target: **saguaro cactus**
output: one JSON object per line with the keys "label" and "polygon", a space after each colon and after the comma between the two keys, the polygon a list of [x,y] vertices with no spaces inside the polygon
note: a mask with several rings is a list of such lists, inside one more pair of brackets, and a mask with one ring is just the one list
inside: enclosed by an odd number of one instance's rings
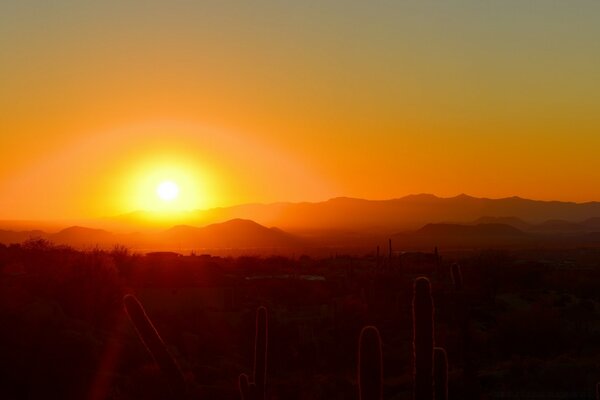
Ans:
{"label": "saguaro cactus", "polygon": [[451,266],[451,277],[454,287],[455,291],[461,291],[463,288],[463,280],[461,268],[459,264],[454,262]]}
{"label": "saguaro cactus", "polygon": [[168,350],[162,339],[147,315],[143,307],[134,295],[127,295],[123,299],[127,313],[135,328],[140,338],[158,365],[162,373],[166,376],[174,396],[180,398],[185,397],[187,390],[186,382],[182,372],[174,358]]}
{"label": "saguaro cactus", "polygon": [[424,277],[420,277],[416,279],[414,286],[413,309],[413,345],[414,367],[414,400],[433,400],[433,363],[434,329],[433,314],[434,312],[430,281]]}
{"label": "saguaro cactus", "polygon": [[361,331],[359,341],[358,366],[358,376],[359,400],[382,400],[382,380],[383,374],[382,355],[380,334],[377,328],[373,326],[366,326]]}
{"label": "saguaro cactus", "polygon": [[239,375],[239,389],[242,400],[264,400],[266,396],[266,379],[267,357],[268,331],[268,320],[267,309],[261,306],[257,309],[256,316],[256,324],[255,343],[254,356],[253,381],[250,381],[246,374]]}
{"label": "saguaro cactus", "polygon": [[467,296],[465,292],[462,272],[459,264],[455,263],[451,267],[451,275],[454,288],[454,318],[460,333],[460,345],[462,357],[464,379],[465,383],[465,398],[470,399],[475,399],[479,398],[479,386],[477,378],[476,366],[474,362],[476,353],[473,346],[470,329],[470,309]]}
{"label": "saguaro cactus", "polygon": [[438,347],[434,347],[434,396],[435,400],[448,400],[448,371],[447,354],[444,348]]}

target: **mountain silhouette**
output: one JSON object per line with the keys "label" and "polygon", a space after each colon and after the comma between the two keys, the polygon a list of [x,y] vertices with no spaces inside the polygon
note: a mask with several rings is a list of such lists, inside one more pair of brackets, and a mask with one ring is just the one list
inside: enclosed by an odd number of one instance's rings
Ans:
{"label": "mountain silhouette", "polygon": [[590,230],[585,224],[556,219],[552,219],[536,225],[531,228],[532,231],[540,232],[555,233],[576,233],[585,232]]}
{"label": "mountain silhouette", "polygon": [[[251,204],[194,211],[177,214],[177,224],[199,226],[222,222],[238,218],[251,220],[265,226],[276,226],[288,232],[294,233],[324,230],[386,232],[390,233],[406,230],[415,230],[429,223],[453,223],[462,224],[482,218],[500,218],[500,220],[482,220],[477,223],[495,222],[504,223],[523,229],[527,228],[515,220],[519,219],[528,224],[540,224],[548,220],[563,220],[571,222],[579,222],[591,219],[592,223],[598,223],[592,218],[600,218],[600,202],[581,203],[531,200],[515,197],[498,199],[478,198],[463,194],[455,197],[443,198],[428,194],[418,194],[390,200],[368,200],[344,197],[335,198],[321,202],[258,204]],[[113,221],[122,225],[130,223],[134,226],[141,220],[152,220],[152,213],[139,212],[118,217]],[[513,221],[501,220],[505,218],[515,219]]]}
{"label": "mountain silhouette", "polygon": [[506,224],[492,223],[487,223],[483,224],[471,225],[447,224],[428,224],[414,233],[417,235],[432,236],[438,236],[459,235],[463,237],[476,236],[494,236],[498,237],[515,236],[521,236],[526,235],[525,232]]}
{"label": "mountain silhouette", "polygon": [[487,224],[502,224],[511,226],[523,231],[528,231],[534,226],[519,218],[513,217],[495,217],[485,216],[480,218],[479,218],[471,223],[472,225]]}
{"label": "mountain silhouette", "polygon": [[4,230],[0,230],[0,243],[10,244],[11,243],[20,243],[32,238],[46,238],[47,234],[40,230],[22,231]]}
{"label": "mountain silhouette", "polygon": [[432,248],[436,245],[446,249],[457,248],[488,247],[494,247],[517,246],[531,243],[538,238],[512,226],[504,224],[491,223],[489,224],[466,225],[456,224],[428,224],[416,231],[397,234],[392,237],[394,242],[401,246],[410,248],[414,247],[419,248]]}
{"label": "mountain silhouette", "polygon": [[158,233],[146,233],[116,234],[100,229],[96,229],[79,226],[73,226],[52,234],[39,231],[0,231],[0,243],[20,243],[32,237],[40,237],[48,240],[53,243],[81,248],[98,246],[104,248],[109,248],[118,244],[133,248],[154,249],[224,249],[255,249],[296,248],[307,244],[307,241],[276,228],[268,228],[249,220],[235,219],[223,223],[213,224],[203,227],[196,227],[184,225],[179,225]]}
{"label": "mountain silhouette", "polygon": [[185,246],[207,248],[274,248],[295,246],[301,244],[299,239],[277,228],[268,228],[250,220],[238,219],[234,219],[223,223],[212,224],[202,228],[198,228],[185,225],[176,226],[158,235],[163,243],[177,244],[181,246]]}
{"label": "mountain silhouette", "polygon": [[[446,199],[429,194],[416,194],[396,199],[384,200],[368,200],[345,197],[340,197],[321,202],[251,204],[192,211],[183,211],[167,215],[144,211],[98,220],[89,220],[52,234],[31,230],[10,230],[0,223],[0,243],[21,242],[32,236],[39,236],[60,244],[67,244],[79,247],[84,246],[124,244],[133,248],[172,249],[293,248],[309,246],[371,248],[384,242],[392,235],[400,240],[398,246],[411,243],[432,245],[485,246],[536,243],[568,238],[568,243],[575,243],[585,235],[600,232],[600,202],[580,203],[530,200],[517,197],[497,199],[477,198],[464,194]],[[588,235],[586,241],[594,241],[595,235]],[[32,221],[27,221],[27,227],[35,226]],[[142,232],[135,234],[125,234],[121,232]]]}
{"label": "mountain silhouette", "polygon": [[78,226],[73,226],[62,230],[57,233],[46,236],[52,242],[59,244],[64,244],[73,246],[90,245],[101,245],[118,244],[118,237],[112,233],[101,229],[95,229]]}

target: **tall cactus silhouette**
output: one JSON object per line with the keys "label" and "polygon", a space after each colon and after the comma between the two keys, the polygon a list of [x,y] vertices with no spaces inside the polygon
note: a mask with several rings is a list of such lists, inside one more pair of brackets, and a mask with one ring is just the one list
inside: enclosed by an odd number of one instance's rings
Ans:
{"label": "tall cactus silhouette", "polygon": [[454,287],[454,316],[460,335],[460,352],[462,355],[463,371],[465,384],[465,398],[470,399],[475,399],[479,398],[479,385],[477,379],[477,374],[475,362],[475,352],[472,341],[470,329],[470,310],[467,296],[464,287],[463,277],[461,267],[457,262],[451,265],[451,276]]}
{"label": "tall cactus silhouette", "polygon": [[433,300],[431,294],[431,287],[429,279],[424,277],[420,277],[415,280],[413,298],[413,345],[414,367],[414,400],[433,400],[433,353],[434,343]]}
{"label": "tall cactus silhouette", "polygon": [[267,309],[262,306],[257,309],[256,316],[256,322],[255,345],[254,354],[253,381],[250,381],[246,374],[239,375],[239,385],[240,395],[242,400],[264,400],[266,397],[266,380],[267,358],[268,336],[268,320]]}
{"label": "tall cactus silhouette", "polygon": [[444,348],[438,347],[434,347],[434,400],[448,400],[448,371],[447,354]]}
{"label": "tall cactus silhouette", "polygon": [[123,299],[127,313],[135,328],[138,335],[168,381],[173,395],[178,398],[183,398],[186,396],[187,388],[186,382],[183,374],[179,366],[167,348],[165,344],[146,313],[142,305],[134,295],[126,295]]}
{"label": "tall cactus silhouette", "polygon": [[359,400],[382,400],[382,380],[383,374],[382,355],[380,334],[377,328],[373,326],[366,326],[361,331],[359,341],[358,366],[358,376]]}
{"label": "tall cactus silhouette", "polygon": [[455,291],[461,291],[463,288],[463,280],[461,268],[459,264],[454,262],[451,266],[451,277],[454,287]]}
{"label": "tall cactus silhouette", "polygon": [[[414,400],[448,400],[448,368],[447,355],[445,349],[440,347],[434,347],[434,307],[430,281],[425,277],[420,277],[415,280],[413,296],[413,346]],[[358,369],[359,400],[382,400],[382,379],[383,373],[381,343],[379,332],[375,326],[365,326],[361,332],[359,342]]]}

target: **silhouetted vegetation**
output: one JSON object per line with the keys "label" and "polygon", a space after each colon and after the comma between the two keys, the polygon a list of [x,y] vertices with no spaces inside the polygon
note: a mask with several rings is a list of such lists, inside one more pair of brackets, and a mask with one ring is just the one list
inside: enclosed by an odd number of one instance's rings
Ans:
{"label": "silhouetted vegetation", "polygon": [[[431,398],[593,398],[600,373],[600,290],[600,249],[554,250],[550,249],[448,253],[395,253],[391,259],[382,260],[374,255],[319,258],[182,256],[170,252],[146,256],[131,253],[125,249],[78,251],[35,238],[20,245],[0,245],[0,393],[2,399],[171,399],[173,390],[191,398],[236,399],[254,384],[259,399],[354,399],[359,397],[393,399]],[[251,378],[239,373],[251,370]]]}
{"label": "silhouetted vegetation", "polygon": [[359,341],[358,366],[358,376],[359,400],[382,400],[383,372],[381,342],[380,334],[376,327],[372,326],[366,326],[361,331]]}
{"label": "silhouetted vegetation", "polygon": [[257,309],[256,320],[255,345],[254,350],[253,377],[252,382],[244,372],[239,377],[239,387],[242,400],[264,400],[266,397],[266,381],[267,359],[268,337],[268,324],[267,309],[261,306]]}
{"label": "silhouetted vegetation", "polygon": [[127,312],[140,338],[145,345],[169,383],[172,395],[176,398],[181,398],[185,396],[187,392],[186,384],[184,376],[178,364],[170,353],[162,339],[143,309],[143,307],[133,295],[125,295],[124,301]]}
{"label": "silhouetted vegetation", "polygon": [[434,400],[448,400],[448,372],[447,355],[445,349],[438,347],[434,347]]}
{"label": "silhouetted vegetation", "polygon": [[413,346],[414,374],[415,380],[414,382],[415,400],[433,400],[433,383],[434,313],[433,300],[431,294],[431,286],[429,280],[423,277],[416,278],[414,286],[413,309]]}

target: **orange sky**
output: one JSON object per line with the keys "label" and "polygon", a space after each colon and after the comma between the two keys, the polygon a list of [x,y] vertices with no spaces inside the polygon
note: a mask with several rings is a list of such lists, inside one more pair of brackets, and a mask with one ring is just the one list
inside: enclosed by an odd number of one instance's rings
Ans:
{"label": "orange sky", "polygon": [[6,1],[0,5],[0,219],[97,217],[144,208],[160,208],[152,189],[162,179],[178,180],[182,190],[176,209],[204,208],[250,202],[313,201],[339,196],[380,199],[424,192],[450,196],[463,192],[478,196],[497,197],[510,196],[579,201],[600,200],[600,55],[600,2],[582,1],[576,7],[566,2],[452,2],[299,2],[127,2],[108,1],[91,4],[62,0],[50,3],[43,1]]}

